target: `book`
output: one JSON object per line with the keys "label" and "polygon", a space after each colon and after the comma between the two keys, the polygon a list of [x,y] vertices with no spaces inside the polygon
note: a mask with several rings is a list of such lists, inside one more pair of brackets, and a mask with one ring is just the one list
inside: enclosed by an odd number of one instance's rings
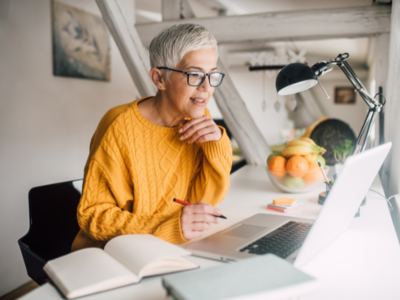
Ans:
{"label": "book", "polygon": [[273,204],[276,205],[294,205],[296,203],[296,199],[292,198],[284,197],[280,197],[282,198],[273,199]]}
{"label": "book", "polygon": [[287,213],[301,208],[301,203],[299,203],[289,206],[276,205],[272,204],[268,204],[267,209],[280,212]]}
{"label": "book", "polygon": [[119,287],[140,282],[143,277],[157,275],[197,268],[200,267],[183,257],[191,255],[191,252],[149,234],[120,235],[108,242],[103,250],[99,248],[88,248],[80,250],[50,261],[44,266],[44,270],[60,291],[65,297],[69,299],[83,296]]}
{"label": "book", "polygon": [[185,274],[174,274],[163,277],[162,284],[167,291],[174,299],[185,300],[200,300],[233,299],[237,300],[242,299],[288,299],[292,297],[305,295],[318,289],[318,283],[316,279],[301,271],[293,267],[293,265],[273,254],[268,254],[241,260],[220,266],[211,268],[198,270]]}

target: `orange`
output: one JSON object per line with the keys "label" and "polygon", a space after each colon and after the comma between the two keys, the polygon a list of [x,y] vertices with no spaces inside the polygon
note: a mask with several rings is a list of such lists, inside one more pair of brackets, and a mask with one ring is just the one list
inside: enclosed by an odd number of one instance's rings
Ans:
{"label": "orange", "polygon": [[310,153],[302,156],[310,163],[312,163],[316,162],[317,156],[317,154],[315,153]]}
{"label": "orange", "polygon": [[319,165],[316,163],[309,163],[309,172],[304,176],[304,180],[307,182],[315,182],[322,178],[322,174]]}
{"label": "orange", "polygon": [[286,165],[286,168],[289,173],[292,177],[302,177],[307,173],[304,173],[308,171],[309,165],[308,161],[303,157],[299,155],[296,155],[291,157],[288,161]]}
{"label": "orange", "polygon": [[283,172],[286,172],[286,159],[282,156],[276,156],[272,158],[271,158],[268,164],[268,169],[272,171],[278,171],[276,172],[270,172],[273,176],[278,177],[283,177],[287,174]]}

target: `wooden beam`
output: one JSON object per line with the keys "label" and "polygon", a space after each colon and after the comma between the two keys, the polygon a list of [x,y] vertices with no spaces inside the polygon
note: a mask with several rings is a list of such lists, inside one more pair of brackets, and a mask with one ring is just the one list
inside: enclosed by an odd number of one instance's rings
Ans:
{"label": "wooden beam", "polygon": [[251,15],[229,16],[222,16],[213,18],[209,18],[185,20],[179,20],[157,23],[135,25],[144,45],[148,47],[152,39],[161,31],[175,24],[186,23],[190,22],[202,25],[212,32],[220,44],[256,41],[266,41],[295,39],[317,39],[340,38],[370,36],[379,33],[388,33],[390,30],[390,22],[391,6],[368,6],[364,7],[338,8],[283,12],[264,13]]}
{"label": "wooden beam", "polygon": [[228,9],[225,5],[221,4],[218,0],[198,0],[203,3],[209,7],[218,11],[219,11],[220,14],[225,14],[228,10]]}
{"label": "wooden beam", "polygon": [[124,9],[123,4],[116,0],[95,0],[102,14],[103,18],[120,51],[124,61],[133,80],[138,91],[139,96],[145,97],[143,96],[155,95],[156,91],[156,88],[149,76],[150,65],[149,58],[145,50],[137,32],[132,24],[128,22],[129,18],[125,14],[126,9]]}
{"label": "wooden beam", "polygon": [[192,9],[192,8],[189,3],[188,0],[181,0],[181,17],[183,17],[185,19],[191,19],[196,17]]}
{"label": "wooden beam", "polygon": [[181,0],[162,0],[162,21],[179,20],[181,17]]}
{"label": "wooden beam", "polygon": [[163,21],[175,20],[184,19],[190,19],[195,18],[195,16],[190,5],[187,0],[162,0],[162,17]]}
{"label": "wooden beam", "polygon": [[265,165],[267,157],[271,152],[265,140],[249,112],[245,104],[235,86],[231,78],[227,69],[221,60],[219,58],[218,65],[218,71],[226,74],[224,78],[224,82],[217,88],[215,88],[214,95],[215,100],[224,120],[238,144],[248,164],[255,165]]}

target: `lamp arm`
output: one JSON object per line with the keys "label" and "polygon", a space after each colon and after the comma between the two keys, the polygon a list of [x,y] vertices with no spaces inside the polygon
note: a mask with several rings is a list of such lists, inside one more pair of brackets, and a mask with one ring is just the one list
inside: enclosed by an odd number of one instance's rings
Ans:
{"label": "lamp arm", "polygon": [[[346,60],[349,56],[348,52],[343,54],[339,54],[336,58],[331,60],[330,64],[339,66],[343,72],[355,88],[356,90],[369,107],[369,110],[357,139],[353,154],[356,154],[365,150],[367,139],[370,134],[378,112],[382,109],[382,104],[376,101],[367,91],[365,87],[362,83]],[[361,140],[363,136],[364,138],[361,146],[360,144]],[[365,137],[364,134],[365,130],[366,130]]]}
{"label": "lamp arm", "polygon": [[[364,138],[362,146],[360,152],[364,151],[366,146],[367,139],[370,135],[370,133],[373,127],[374,122],[375,124],[375,119],[378,112],[376,109],[371,109],[372,113],[371,115],[371,119],[368,125],[368,128]],[[358,144],[357,145],[358,147]]]}
{"label": "lamp arm", "polygon": [[370,95],[365,87],[359,79],[353,70],[350,66],[347,61],[344,61],[343,63],[347,69],[351,74],[353,77],[357,82],[361,88],[361,89],[357,91],[361,92],[368,97],[368,99],[376,105],[377,105],[381,104],[377,101]]}
{"label": "lamp arm", "polygon": [[370,109],[366,117],[359,134],[357,138],[355,146],[353,152],[353,154],[357,154],[359,152],[363,151],[364,147],[365,148],[367,137],[369,135],[365,135],[365,137],[361,146],[360,147],[360,142],[364,134],[366,128],[368,127],[367,133],[369,133],[370,129],[371,122],[371,117],[373,113],[373,111],[374,110]]}
{"label": "lamp arm", "polygon": [[338,65],[343,72],[355,88],[355,89],[361,97],[371,109],[374,105],[370,99],[362,92],[365,91],[358,83],[358,77],[354,78],[353,77],[349,72],[346,67],[342,64],[338,64]]}
{"label": "lamp arm", "polygon": [[340,54],[335,58],[331,60],[331,64],[339,66],[343,72],[369,107],[373,108],[376,106],[380,106],[380,103],[377,101],[370,95],[365,87],[353,70],[349,64],[348,65],[347,59],[350,55],[347,53],[342,53],[344,54]]}

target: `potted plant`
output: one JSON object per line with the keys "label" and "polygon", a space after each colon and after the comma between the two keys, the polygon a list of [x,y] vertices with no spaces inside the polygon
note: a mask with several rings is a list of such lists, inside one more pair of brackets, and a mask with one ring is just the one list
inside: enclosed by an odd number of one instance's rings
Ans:
{"label": "potted plant", "polygon": [[337,164],[335,164],[335,169],[337,174],[339,174],[340,171],[342,166],[346,159],[348,157],[352,155],[354,148],[351,144],[352,143],[350,140],[346,139],[344,143],[338,147],[333,150],[334,152],[334,157],[337,162]]}

